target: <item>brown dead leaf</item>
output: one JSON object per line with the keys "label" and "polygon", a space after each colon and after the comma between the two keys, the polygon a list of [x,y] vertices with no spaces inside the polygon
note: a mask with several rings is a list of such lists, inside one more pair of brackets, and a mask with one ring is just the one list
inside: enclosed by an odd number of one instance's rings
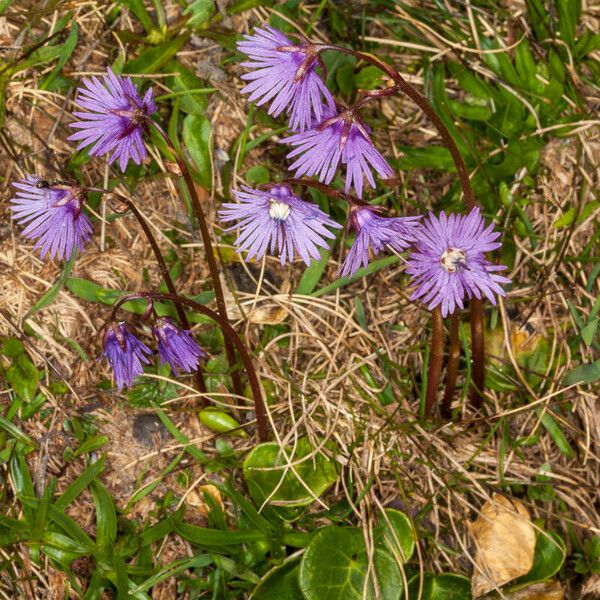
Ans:
{"label": "brown dead leaf", "polygon": [[494,494],[492,501],[484,504],[478,517],[469,527],[477,549],[475,561],[476,568],[472,580],[472,594],[476,598],[528,572],[532,568],[536,539],[535,531],[527,509],[517,500],[510,500],[499,494]]}
{"label": "brown dead leaf", "polygon": [[204,495],[205,493],[212,497],[223,512],[225,509],[223,501],[220,492],[217,487],[211,484],[207,484],[198,487],[198,490],[192,490],[186,497],[187,504],[194,507],[198,512],[204,516],[207,516],[210,511],[210,508],[204,500]]}
{"label": "brown dead leaf", "polygon": [[533,584],[522,589],[505,595],[506,600],[564,600],[565,596],[565,591],[559,582],[551,580],[550,581],[540,582]]}

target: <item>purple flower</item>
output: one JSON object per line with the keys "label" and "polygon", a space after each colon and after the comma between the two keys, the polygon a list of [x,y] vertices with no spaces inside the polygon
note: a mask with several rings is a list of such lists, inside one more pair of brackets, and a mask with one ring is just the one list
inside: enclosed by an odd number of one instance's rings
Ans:
{"label": "purple flower", "polygon": [[341,227],[314,204],[305,201],[295,195],[287,185],[278,185],[266,190],[254,190],[242,185],[243,191],[233,192],[240,203],[226,203],[218,214],[223,222],[239,220],[239,224],[228,229],[230,231],[239,227],[242,231],[235,242],[238,252],[249,251],[246,260],[262,258],[270,245],[270,253],[280,253],[281,264],[294,259],[294,249],[308,266],[312,259],[320,259],[318,247],[329,247],[324,238],[336,238],[326,227],[337,228]]}
{"label": "purple flower", "polygon": [[290,116],[290,129],[302,131],[311,127],[313,120],[320,121],[323,113],[323,98],[326,105],[333,110],[335,103],[330,93],[316,71],[318,60],[318,54],[313,45],[306,40],[295,46],[288,37],[268,24],[256,29],[254,35],[247,35],[237,45],[238,50],[249,56],[252,60],[241,64],[253,70],[241,77],[251,82],[242,89],[242,93],[250,93],[249,101],[257,101],[257,106],[272,101],[268,113],[276,117],[285,110]]}
{"label": "purple flower", "polygon": [[129,159],[139,165],[148,155],[143,139],[143,134],[147,129],[147,118],[157,110],[153,97],[152,89],[148,90],[142,99],[136,86],[130,78],[115,75],[109,68],[107,75],[103,76],[102,82],[95,77],[82,80],[84,87],[78,89],[78,103],[90,112],[73,112],[74,116],[83,120],[69,124],[71,127],[82,130],[71,135],[68,140],[80,140],[77,150],[91,145],[90,156],[98,156],[112,152],[109,163],[111,164],[118,159],[121,170],[125,171]]}
{"label": "purple flower", "polygon": [[353,185],[359,198],[362,197],[363,183],[363,176],[367,178],[368,183],[374,189],[375,183],[371,169],[375,170],[381,178],[390,178],[394,172],[370,139],[370,128],[364,124],[348,109],[336,114],[329,109],[324,109],[325,119],[320,125],[308,131],[299,133],[283,139],[282,142],[297,147],[286,156],[290,159],[298,157],[288,168],[298,177],[305,175],[312,176],[316,175],[321,182],[329,184],[336,173],[340,162],[347,166],[345,189],[346,193]]}
{"label": "purple flower", "polygon": [[397,217],[393,218],[380,216],[377,212],[378,208],[368,206],[352,207],[350,214],[350,223],[356,231],[356,236],[353,244],[345,259],[340,273],[341,277],[352,276],[359,268],[368,266],[370,248],[375,256],[387,246],[398,252],[405,250],[415,240],[418,229],[420,216],[414,217]]}
{"label": "purple flower", "polygon": [[133,334],[129,330],[124,321],[107,326],[103,336],[103,356],[107,358],[114,370],[115,378],[118,389],[121,390],[124,386],[131,387],[136,376],[143,374],[143,368],[142,363],[146,364],[150,362],[145,355],[153,352]]}
{"label": "purple flower", "polygon": [[34,250],[41,248],[42,258],[49,252],[52,259],[56,256],[60,259],[73,257],[77,248],[83,250],[84,243],[90,240],[92,230],[91,222],[82,209],[85,194],[82,188],[61,182],[49,183],[27,173],[25,178],[11,184],[18,190],[15,197],[10,200],[14,219],[21,224],[26,226],[21,234],[28,239],[37,239]]}
{"label": "purple flower", "polygon": [[207,356],[194,339],[189,331],[181,329],[175,325],[171,319],[164,317],[159,317],[156,320],[152,331],[158,342],[158,347],[161,364],[168,363],[175,374],[178,374],[178,369],[187,372],[191,372],[198,367],[199,359]]}
{"label": "purple flower", "polygon": [[500,247],[501,243],[497,239],[501,232],[494,232],[492,223],[487,228],[478,208],[474,208],[468,215],[446,214],[442,211],[439,218],[430,213],[428,219],[421,224],[415,246],[416,250],[408,257],[406,270],[412,277],[412,283],[418,285],[410,299],[421,298],[430,310],[440,305],[444,317],[454,312],[457,306],[462,310],[465,297],[481,299],[484,294],[492,303],[496,304],[495,294],[506,295],[500,283],[510,283],[510,279],[495,273],[507,268],[502,265],[494,265],[485,258],[485,253]]}

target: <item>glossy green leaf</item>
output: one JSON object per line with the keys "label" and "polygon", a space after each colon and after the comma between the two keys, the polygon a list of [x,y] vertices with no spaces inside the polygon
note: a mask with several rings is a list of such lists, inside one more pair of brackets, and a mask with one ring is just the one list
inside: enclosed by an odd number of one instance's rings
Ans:
{"label": "glossy green leaf", "polygon": [[62,52],[62,46],[54,45],[52,46],[42,46],[32,53],[29,57],[10,68],[10,72],[14,74],[19,72],[36,66],[45,65],[59,58]]}
{"label": "glossy green leaf", "polygon": [[391,265],[398,263],[401,259],[397,256],[390,256],[383,258],[374,260],[369,262],[368,266],[358,269],[351,277],[340,277],[333,282],[311,293],[312,296],[318,297],[329,294],[339,288],[361,279]]}
{"label": "glossy green leaf", "polygon": [[[208,100],[207,95],[214,88],[206,88],[202,80],[195,75],[192,71],[178,62],[172,59],[164,68],[169,72],[176,74],[166,79],[167,86],[172,90],[172,94],[167,94],[157,97],[157,101],[172,97],[180,98],[179,108],[186,114],[205,115]],[[176,139],[173,135],[171,139]]]}
{"label": "glossy green leaf", "polygon": [[[244,462],[243,469],[245,478],[254,499],[259,506],[267,500],[272,505],[289,508],[309,505],[337,480],[337,467],[333,461],[320,452],[314,453],[308,439],[303,438],[298,441],[294,452],[288,448],[283,449],[276,443],[271,442],[258,445],[249,454]],[[293,465],[293,470],[288,466],[288,462]],[[287,453],[288,460],[284,457]]]}
{"label": "glossy green leaf", "polygon": [[576,46],[576,52],[579,57],[582,58],[595,51],[600,49],[600,33],[592,33],[591,31],[587,31],[582,34],[577,41]]}
{"label": "glossy green leaf", "polygon": [[212,549],[223,546],[236,546],[241,544],[262,541],[268,541],[267,537],[263,532],[256,530],[222,530],[205,528],[178,521],[175,521],[174,531],[183,538],[201,547]]}
{"label": "glossy green leaf", "polygon": [[525,575],[516,580],[517,585],[527,584],[548,579],[557,573],[561,568],[566,556],[566,548],[564,542],[560,536],[553,532],[543,532],[538,532],[533,563],[531,570]]}
{"label": "glossy green leaf", "polygon": [[268,182],[270,178],[269,170],[265,166],[261,165],[256,166],[252,167],[246,171],[245,178],[246,182],[251,185],[263,184]]}
{"label": "glossy green leaf", "polygon": [[537,93],[542,93],[545,85],[537,78],[537,65],[530,47],[528,40],[524,38],[519,44],[514,52],[516,69],[524,85],[531,91]]}
{"label": "glossy green leaf", "polygon": [[87,453],[92,452],[100,448],[106,444],[110,441],[108,436],[104,435],[92,435],[87,438],[79,447],[74,450],[73,456],[77,457]]}
{"label": "glossy green leaf", "polygon": [[228,557],[221,555],[213,554],[212,557],[217,567],[240,580],[246,581],[254,584],[258,583],[260,579],[254,572],[249,569],[245,568],[237,562]]}
{"label": "glossy green leaf", "polygon": [[[369,568],[369,561],[362,531],[358,529],[332,526],[323,529],[316,534],[305,551],[300,565],[299,586],[306,600],[362,600],[366,585],[366,597],[382,600],[397,600],[402,597],[403,584],[399,567],[393,557],[387,552],[379,548],[375,549],[373,557],[373,570],[368,583],[366,579]],[[373,583],[373,574],[377,580],[378,594]]]}
{"label": "glossy green leaf", "polygon": [[93,302],[97,301],[97,291],[102,288],[97,284],[88,280],[80,278],[69,278],[66,284],[67,288],[71,293],[80,298],[89,302]]}
{"label": "glossy green leaf", "polygon": [[331,253],[331,249],[327,248],[319,248],[320,258],[319,260],[313,260],[303,273],[295,293],[302,295],[307,295],[312,293],[318,284],[327,266]]}
{"label": "glossy green leaf", "polygon": [[430,145],[426,147],[417,147],[399,146],[398,150],[404,154],[395,162],[399,169],[411,169],[415,168],[422,169],[436,169],[454,171],[456,167],[448,150],[445,146]]}
{"label": "glossy green leaf", "polygon": [[586,384],[588,383],[592,383],[600,379],[600,360],[596,361],[597,362],[580,365],[567,373],[563,379],[562,383],[565,385],[572,385],[578,383]]}
{"label": "glossy green leaf", "polygon": [[75,257],[73,257],[65,262],[62,272],[51,287],[47,290],[27,313],[23,320],[27,319],[37,312],[50,305],[65,285],[70,275],[74,265]]}
{"label": "glossy green leaf", "polygon": [[35,441],[22,431],[13,423],[4,417],[0,416],[0,429],[2,429],[15,439],[25,445],[31,448],[37,447]]}
{"label": "glossy green leaf", "polygon": [[541,422],[543,426],[548,432],[560,451],[569,458],[574,457],[574,452],[559,424],[554,418],[551,413],[547,411],[545,412],[540,408],[536,408],[535,411],[539,418],[541,416]]}
{"label": "glossy green leaf", "polygon": [[356,88],[354,73],[354,64],[343,64],[335,71],[335,81],[340,93],[348,97]]}
{"label": "glossy green leaf", "polygon": [[284,563],[272,569],[264,576],[251,595],[249,600],[304,600],[298,581],[299,572],[300,556],[293,556],[284,561]]}
{"label": "glossy green leaf", "polygon": [[105,486],[97,480],[91,482],[90,487],[94,501],[96,510],[96,540],[100,549],[107,553],[111,553],[114,549],[117,533],[116,509],[112,498]]}
{"label": "glossy green leaf", "polygon": [[12,364],[6,371],[6,380],[11,385],[18,396],[27,402],[32,402],[39,383],[39,371],[29,359],[27,355],[24,353],[13,358]]}
{"label": "glossy green leaf", "polygon": [[213,562],[213,558],[207,554],[203,554],[188,558],[184,558],[176,560],[164,566],[154,575],[142,583],[130,589],[130,594],[134,594],[147,591],[161,582],[171,577],[173,577],[189,569],[199,569],[208,566]]}
{"label": "glossy green leaf", "polygon": [[43,543],[53,547],[73,554],[82,556],[90,553],[90,548],[79,543],[68,536],[58,532],[50,531],[45,531],[42,537]]}
{"label": "glossy green leaf", "polygon": [[416,540],[413,527],[411,522],[407,515],[400,511],[389,508],[385,508],[385,516],[380,517],[380,522],[374,533],[375,540],[385,548],[395,557],[397,561],[406,563],[411,557],[415,548]]}
{"label": "glossy green leaf", "polygon": [[357,89],[368,90],[375,89],[383,78],[383,74],[381,70],[372,65],[368,65],[360,70],[355,77],[355,85]]}
{"label": "glossy green leaf", "polygon": [[68,570],[72,562],[83,555],[81,553],[77,553],[49,544],[42,543],[39,549],[52,561],[63,569]]}
{"label": "glossy green leaf", "polygon": [[4,340],[1,347],[2,354],[5,356],[14,358],[25,352],[24,344],[17,338],[12,337]]}
{"label": "glossy green leaf", "polygon": [[198,176],[199,183],[206,189],[210,189],[212,184],[211,139],[211,125],[209,120],[203,115],[190,115],[186,116],[183,122],[183,141],[191,158]]}
{"label": "glossy green leaf", "polygon": [[184,33],[157,46],[151,47],[145,50],[137,57],[124,64],[123,73],[155,73],[159,71],[161,67],[171,60],[183,46],[187,42],[189,35]]}
{"label": "glossy green leaf", "polygon": [[0,0],[0,15],[3,15],[7,8],[11,5],[12,1],[13,0]]}
{"label": "glossy green leaf", "polygon": [[85,470],[71,483],[66,488],[54,503],[55,509],[62,510],[68,507],[75,498],[79,496],[88,486],[104,469],[106,461],[106,455],[102,455],[99,459],[87,466]]}
{"label": "glossy green leaf", "polygon": [[600,322],[600,318],[596,317],[597,318],[593,318],[581,328],[580,334],[582,339],[587,346],[591,345],[594,338]]}
{"label": "glossy green leaf", "polygon": [[206,25],[215,9],[213,0],[192,0],[184,11],[184,15],[189,15],[187,25],[194,28],[200,28]]}
{"label": "glossy green leaf", "polygon": [[61,51],[56,64],[52,71],[41,83],[39,87],[44,90],[49,89],[56,78],[67,61],[71,56],[77,44],[78,38],[79,28],[76,21],[72,21],[70,30],[68,35],[61,47]]}
{"label": "glossy green leaf", "polygon": [[567,44],[570,48],[574,48],[577,25],[581,10],[581,4],[580,0],[555,0],[554,6],[558,14],[558,26],[561,40]]}
{"label": "glossy green leaf", "polygon": [[[415,575],[409,582],[408,586],[409,594],[409,600],[471,600],[472,596],[471,591],[471,583],[469,579],[463,576],[457,574],[445,573],[437,575],[430,573],[426,573],[422,576],[419,574]],[[421,595],[418,594],[421,587]]]}

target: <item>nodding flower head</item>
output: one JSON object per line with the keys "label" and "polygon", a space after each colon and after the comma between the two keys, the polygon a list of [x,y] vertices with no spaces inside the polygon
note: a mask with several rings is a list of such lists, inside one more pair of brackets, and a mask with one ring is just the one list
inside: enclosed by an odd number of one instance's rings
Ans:
{"label": "nodding flower head", "polygon": [[238,50],[248,56],[251,60],[241,64],[252,70],[241,78],[251,82],[242,89],[242,93],[249,93],[249,101],[256,101],[258,106],[271,101],[268,113],[276,117],[285,111],[290,115],[290,129],[302,131],[309,128],[314,121],[318,122],[322,119],[324,105],[331,109],[335,108],[335,102],[316,70],[319,59],[315,46],[304,40],[299,44],[295,44],[283,33],[268,25],[264,25],[260,28],[255,28],[254,35],[246,35],[237,45]]}
{"label": "nodding flower head", "polygon": [[121,170],[125,171],[130,158],[135,164],[139,164],[148,156],[142,135],[147,131],[148,117],[157,110],[153,97],[152,88],[148,90],[142,99],[136,86],[130,78],[116,75],[109,69],[107,75],[103,76],[102,82],[96,77],[82,80],[83,86],[78,89],[78,103],[90,112],[73,112],[80,120],[70,124],[71,127],[81,130],[71,135],[68,140],[79,140],[77,150],[91,145],[89,152],[91,156],[99,156],[112,152],[109,164],[118,159]]}
{"label": "nodding flower head", "polygon": [[114,371],[115,381],[119,390],[125,387],[131,387],[136,377],[144,373],[142,363],[146,364],[150,362],[146,357],[153,353],[147,346],[132,333],[124,322],[114,322],[106,327],[103,336],[103,356],[107,358]]}
{"label": "nodding flower head", "polygon": [[233,193],[240,203],[225,203],[219,213],[222,222],[237,220],[240,222],[227,230],[240,229],[240,234],[235,242],[238,252],[248,251],[246,260],[262,258],[270,245],[270,253],[279,253],[282,265],[288,260],[292,262],[295,250],[307,265],[314,259],[320,259],[319,247],[328,248],[325,238],[332,239],[336,237],[326,228],[337,228],[341,227],[317,206],[296,196],[287,185],[275,185],[266,190],[252,189],[242,185],[242,190]]}
{"label": "nodding flower head", "polygon": [[500,284],[510,283],[510,279],[496,273],[507,268],[502,265],[494,265],[485,258],[485,254],[502,246],[497,239],[501,233],[493,230],[493,223],[486,227],[478,208],[474,208],[468,215],[446,214],[442,212],[439,218],[430,213],[419,229],[414,251],[408,256],[406,272],[412,276],[412,283],[417,286],[410,299],[421,298],[430,310],[440,305],[444,317],[454,312],[457,308],[464,309],[464,299],[474,297],[480,300],[484,295],[495,305],[497,293],[504,297],[505,293]]}
{"label": "nodding flower head", "polygon": [[186,372],[191,372],[198,367],[199,360],[206,357],[206,354],[194,339],[190,331],[181,329],[175,325],[171,319],[164,317],[157,318],[153,327],[153,334],[157,340],[160,359],[162,364],[168,363],[175,374],[178,374],[179,370]]}
{"label": "nodding flower head", "polygon": [[393,171],[387,162],[371,141],[370,130],[349,108],[338,112],[325,108],[324,113],[325,119],[317,126],[308,131],[298,133],[283,139],[281,143],[289,144],[295,148],[286,157],[295,160],[289,168],[297,177],[306,176],[316,176],[322,183],[329,184],[337,172],[340,162],[347,166],[345,188],[347,193],[353,185],[358,197],[362,198],[363,182],[365,177],[372,188],[376,187],[371,168],[382,178],[392,177]]}
{"label": "nodding flower head", "polygon": [[61,181],[49,182],[27,173],[24,178],[11,184],[17,189],[16,195],[10,200],[14,220],[25,226],[22,235],[28,239],[37,240],[34,246],[35,250],[40,249],[42,258],[49,253],[51,258],[71,258],[75,255],[76,249],[83,250],[84,245],[91,237],[92,229],[90,220],[82,209],[86,193],[80,186],[66,183]]}
{"label": "nodding flower head", "polygon": [[385,217],[378,214],[378,208],[369,206],[352,206],[349,223],[356,232],[355,239],[347,255],[340,272],[340,276],[352,276],[359,268],[368,266],[370,251],[377,256],[386,246],[398,252],[405,250],[414,241],[418,229],[420,216],[414,217]]}

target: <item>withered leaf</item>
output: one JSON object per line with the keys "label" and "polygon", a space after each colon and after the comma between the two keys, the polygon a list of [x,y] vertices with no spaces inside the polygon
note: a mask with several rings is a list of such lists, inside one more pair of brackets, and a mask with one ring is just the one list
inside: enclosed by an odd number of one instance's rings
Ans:
{"label": "withered leaf", "polygon": [[472,594],[476,598],[530,571],[533,562],[536,539],[535,531],[527,509],[517,500],[510,500],[499,494],[494,494],[491,501],[484,504],[478,517],[469,527],[476,546],[475,568],[472,580]]}

